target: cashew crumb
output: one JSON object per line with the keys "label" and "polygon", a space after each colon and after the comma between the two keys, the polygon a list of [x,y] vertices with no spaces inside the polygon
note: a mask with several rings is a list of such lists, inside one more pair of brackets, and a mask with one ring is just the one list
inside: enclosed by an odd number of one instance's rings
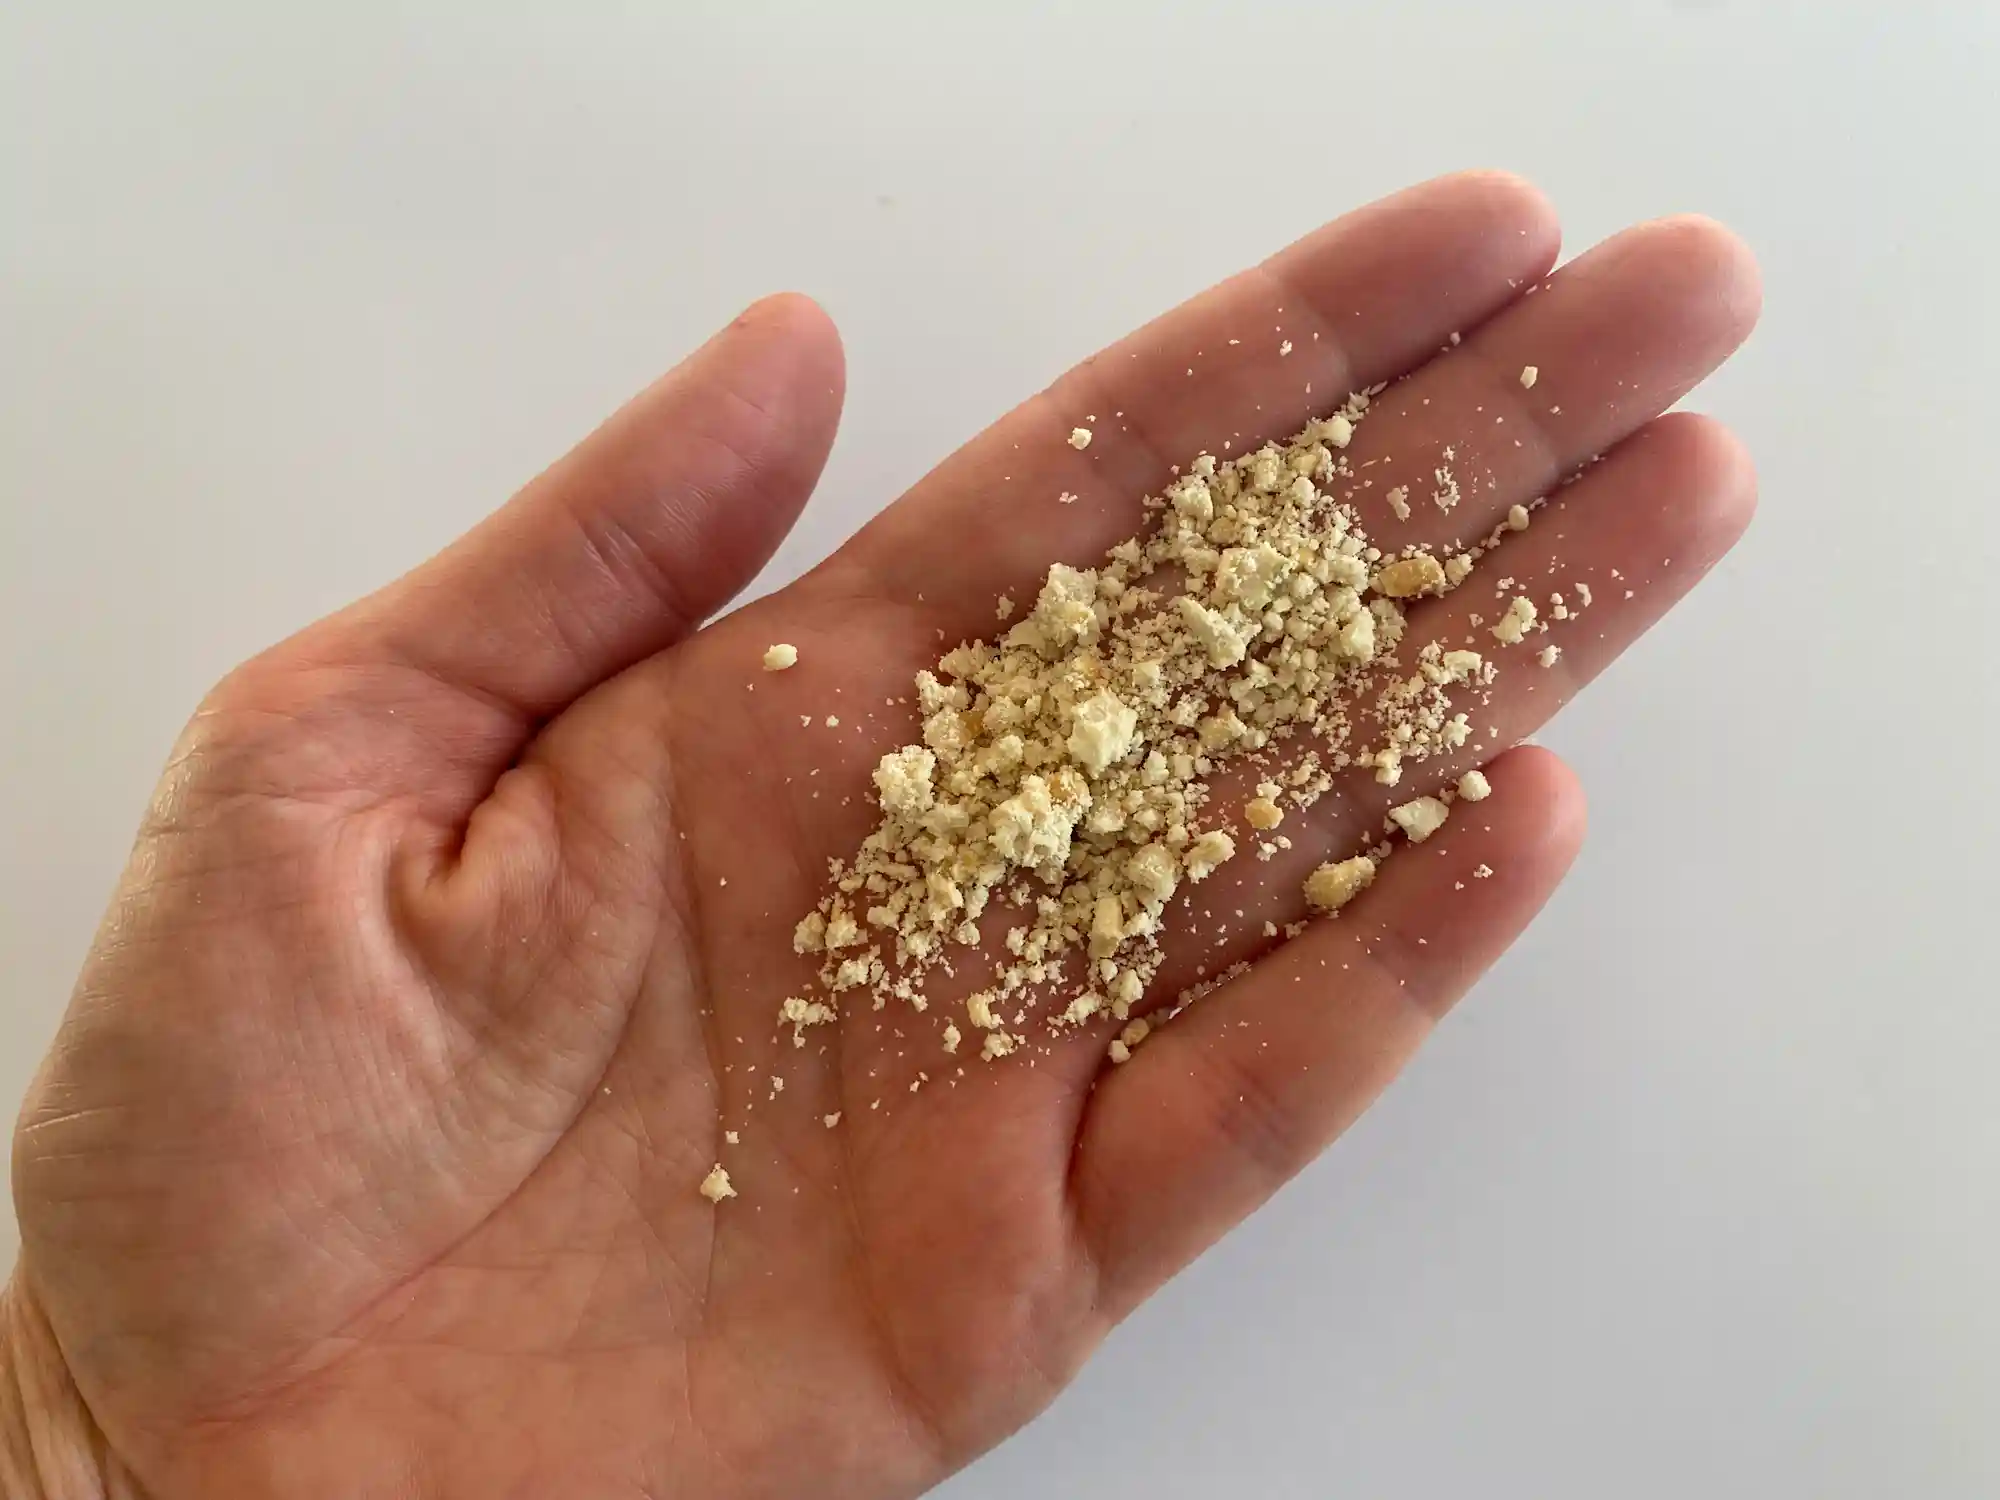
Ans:
{"label": "cashew crumb", "polygon": [[1460,778],[1457,789],[1460,799],[1469,802],[1483,801],[1491,795],[1492,788],[1489,780],[1483,772],[1475,769],[1467,772]]}
{"label": "cashew crumb", "polygon": [[786,670],[795,665],[798,659],[798,652],[796,646],[786,643],[779,643],[769,647],[764,654],[762,660],[763,669],[768,672],[776,672]]}
{"label": "cashew crumb", "polygon": [[729,1173],[718,1162],[702,1182],[699,1189],[701,1195],[713,1204],[720,1204],[724,1199],[734,1198],[738,1195],[732,1185]]}
{"label": "cashew crumb", "polygon": [[1093,440],[1093,434],[1090,429],[1083,427],[1077,427],[1072,429],[1067,440],[1072,447],[1080,451],[1088,448]]}
{"label": "cashew crumb", "polygon": [[1507,612],[1492,629],[1493,636],[1504,644],[1519,645],[1537,620],[1536,606],[1525,597],[1518,596],[1512,600]]}
{"label": "cashew crumb", "polygon": [[1267,830],[1278,827],[1283,821],[1284,813],[1281,807],[1268,796],[1260,796],[1245,804],[1245,819],[1254,829]]}
{"label": "cashew crumb", "polygon": [[1447,821],[1450,811],[1449,805],[1439,798],[1432,796],[1422,796],[1392,809],[1388,818],[1414,843],[1424,843]]}
{"label": "cashew crumb", "polygon": [[1374,584],[1377,591],[1387,597],[1397,599],[1413,597],[1443,587],[1447,577],[1444,567],[1437,558],[1427,553],[1389,563],[1376,574]]}
{"label": "cashew crumb", "polygon": [[1364,854],[1342,862],[1324,864],[1312,873],[1304,883],[1303,892],[1309,907],[1322,912],[1333,912],[1342,908],[1375,881],[1377,870],[1376,862]]}
{"label": "cashew crumb", "polygon": [[1528,365],[1521,370],[1519,379],[1521,386],[1525,389],[1532,389],[1537,382],[1539,375],[1538,366]]}

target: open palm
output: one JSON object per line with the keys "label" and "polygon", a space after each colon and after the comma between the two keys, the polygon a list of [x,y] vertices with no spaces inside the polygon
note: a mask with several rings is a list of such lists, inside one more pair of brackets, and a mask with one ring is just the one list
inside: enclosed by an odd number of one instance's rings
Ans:
{"label": "open palm", "polygon": [[[1039,1411],[1111,1325],[1331,1141],[1547,897],[1582,836],[1579,794],[1553,756],[1517,749],[1492,764],[1493,800],[1402,856],[1341,916],[1279,946],[1265,926],[1301,917],[1300,876],[1378,828],[1389,792],[1363,779],[1324,801],[1271,864],[1240,861],[1182,900],[1153,1004],[1244,959],[1255,961],[1112,1070],[1101,1031],[996,1064],[942,1053],[932,1029],[860,1002],[797,1047],[777,1011],[812,973],[790,931],[875,817],[866,770],[913,733],[911,673],[994,626],[997,597],[1030,598],[1051,560],[1085,564],[1141,526],[1140,500],[1195,452],[1285,435],[1352,389],[1392,380],[1350,452],[1427,476],[1450,445],[1466,497],[1398,524],[1372,490],[1355,501],[1378,534],[1433,544],[1476,534],[1574,474],[1532,529],[1506,542],[1505,572],[1593,579],[1594,607],[1554,633],[1561,661],[1505,675],[1489,714],[1498,743],[1518,743],[1686,591],[1747,522],[1754,483],[1735,441],[1702,418],[1658,416],[1730,352],[1756,316],[1755,272],[1725,232],[1691,219],[1637,228],[1550,277],[1557,232],[1542,200],[1514,180],[1484,174],[1432,183],[1342,220],[1109,349],[972,441],[806,579],[704,628],[780,540],[817,479],[839,416],[842,363],[832,327],[802,298],[760,303],[440,559],[231,674],[183,736],[16,1141],[23,1252],[14,1295],[52,1334],[112,1457],[149,1496],[908,1496],[941,1479]],[[1422,606],[1412,629],[1462,635],[1491,594],[1470,588]],[[1441,759],[1411,770],[1399,801],[1467,768]],[[741,1196],[712,1206],[695,1189],[721,1161]],[[758,660],[774,641],[798,645],[799,666],[767,675]],[[1097,441],[1080,453],[1062,439],[1089,418]]]}

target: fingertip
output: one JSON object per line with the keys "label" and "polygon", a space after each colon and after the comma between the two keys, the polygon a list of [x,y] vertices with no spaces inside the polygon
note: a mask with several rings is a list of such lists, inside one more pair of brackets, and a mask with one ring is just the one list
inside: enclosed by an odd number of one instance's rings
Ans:
{"label": "fingertip", "polygon": [[1762,276],[1753,250],[1735,231],[1709,216],[1689,213],[1665,217],[1639,227],[1651,248],[1661,256],[1671,277],[1688,288],[1702,291],[1718,326],[1740,342],[1754,329],[1762,311]]}
{"label": "fingertip", "polygon": [[1587,834],[1588,800],[1576,772],[1557,754],[1539,745],[1523,744],[1506,751],[1484,769],[1494,788],[1492,803],[1495,814],[1507,816],[1517,847],[1529,848],[1559,873],[1573,861]]}
{"label": "fingertip", "polygon": [[1436,180],[1456,192],[1482,200],[1497,217],[1513,225],[1519,237],[1548,246],[1552,254],[1559,247],[1561,235],[1560,217],[1552,200],[1535,182],[1522,175],[1500,168],[1478,168],[1461,171]]}
{"label": "fingertip", "polygon": [[1460,220],[1468,236],[1490,243],[1508,264],[1510,277],[1523,287],[1547,274],[1561,251],[1562,233],[1560,218],[1551,199],[1527,178],[1501,169],[1483,168],[1459,171],[1435,178],[1407,190],[1400,198],[1432,201],[1440,211]]}
{"label": "fingertip", "polygon": [[1703,413],[1673,412],[1657,418],[1632,440],[1650,448],[1673,476],[1664,499],[1696,534],[1693,545],[1700,554],[1717,559],[1738,541],[1753,520],[1759,499],[1759,482],[1754,458],[1744,441],[1724,423]]}
{"label": "fingertip", "polygon": [[844,394],[845,364],[843,343],[835,321],[822,305],[806,294],[787,290],[765,296],[744,309],[730,324],[729,333],[754,337],[760,346],[786,356],[786,373],[796,375],[819,392],[839,398]]}

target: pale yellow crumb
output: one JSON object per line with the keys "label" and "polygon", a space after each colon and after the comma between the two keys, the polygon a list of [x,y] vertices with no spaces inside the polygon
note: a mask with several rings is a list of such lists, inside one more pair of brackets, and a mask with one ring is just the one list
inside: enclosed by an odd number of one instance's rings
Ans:
{"label": "pale yellow crumb", "polygon": [[1539,664],[1545,668],[1553,668],[1562,655],[1562,649],[1559,645],[1551,644],[1544,647],[1538,656]]}
{"label": "pale yellow crumb", "polygon": [[736,1145],[740,1144],[740,1137],[738,1132],[732,1130],[725,1132],[725,1142],[730,1145]]}
{"label": "pale yellow crumb", "polygon": [[718,1204],[726,1199],[735,1198],[737,1194],[731,1183],[730,1175],[719,1162],[704,1179],[699,1188],[701,1195],[712,1203]]}
{"label": "pale yellow crumb", "polygon": [[1527,365],[1521,370],[1519,379],[1521,386],[1525,389],[1532,389],[1538,381],[1539,371],[1535,365]]}
{"label": "pale yellow crumb", "polygon": [[1375,590],[1389,598],[1400,599],[1413,597],[1442,587],[1446,581],[1446,571],[1436,557],[1425,553],[1388,563],[1376,573],[1374,581]]}
{"label": "pale yellow crumb", "polygon": [[1479,802],[1489,797],[1492,792],[1490,781],[1482,771],[1476,769],[1467,772],[1459,779],[1457,790],[1460,798],[1468,802]]}
{"label": "pale yellow crumb", "polygon": [[828,1113],[822,1117],[823,1126],[830,1130],[838,1126],[843,1116],[840,1112]]}
{"label": "pale yellow crumb", "polygon": [[1317,911],[1330,912],[1339,910],[1373,882],[1377,873],[1375,861],[1364,854],[1342,862],[1324,864],[1314,871],[1304,883],[1303,892],[1308,905]]}
{"label": "pale yellow crumb", "polygon": [[1245,819],[1254,829],[1267,830],[1278,827],[1284,820],[1284,810],[1268,796],[1260,796],[1245,804]]}
{"label": "pale yellow crumb", "polygon": [[1185,872],[1191,881],[1200,882],[1235,854],[1235,843],[1229,835],[1218,829],[1201,835],[1189,848],[1184,863]]}
{"label": "pale yellow crumb", "polygon": [[1071,432],[1067,440],[1072,447],[1080,451],[1088,448],[1093,439],[1093,434],[1090,429],[1083,427],[1075,427]]}
{"label": "pale yellow crumb", "polygon": [[1535,605],[1525,597],[1518,596],[1511,601],[1507,612],[1492,629],[1493,636],[1504,644],[1513,645],[1520,644],[1537,619],[1537,611]]}
{"label": "pale yellow crumb", "polygon": [[1429,839],[1449,818],[1450,806],[1438,797],[1422,796],[1392,809],[1388,817],[1414,843],[1422,843]]}

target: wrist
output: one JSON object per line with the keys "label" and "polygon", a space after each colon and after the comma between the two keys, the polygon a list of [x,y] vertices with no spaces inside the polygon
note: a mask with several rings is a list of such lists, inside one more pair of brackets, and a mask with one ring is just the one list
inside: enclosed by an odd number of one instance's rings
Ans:
{"label": "wrist", "polygon": [[74,1383],[54,1334],[19,1270],[12,1281],[0,1287],[0,1494],[25,1500],[114,1500],[138,1495],[137,1489],[113,1474],[119,1466],[107,1455],[101,1434]]}

